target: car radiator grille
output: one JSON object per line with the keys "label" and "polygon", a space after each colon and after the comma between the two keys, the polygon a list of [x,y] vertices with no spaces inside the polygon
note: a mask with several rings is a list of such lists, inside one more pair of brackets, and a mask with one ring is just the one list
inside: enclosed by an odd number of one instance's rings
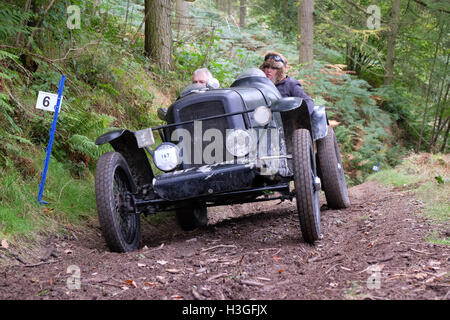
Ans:
{"label": "car radiator grille", "polygon": [[[184,164],[184,168],[199,167],[205,164],[204,161],[203,156],[198,154],[199,149],[203,153],[204,148],[213,142],[209,141],[203,141],[203,134],[209,129],[217,129],[222,133],[223,141],[223,157],[225,158],[226,153],[225,142],[225,136],[228,125],[227,118],[223,117],[210,120],[202,121],[201,126],[202,127],[201,134],[194,135],[194,124],[192,123],[180,126],[188,131],[191,135],[191,142],[190,151],[191,149],[190,164]],[[225,110],[223,104],[219,101],[212,101],[208,102],[204,102],[188,106],[180,110],[179,115],[181,121],[187,121],[218,115],[225,114]],[[197,145],[197,149],[194,149],[194,139]],[[193,156],[197,151],[197,157]],[[216,161],[221,162],[225,160],[224,158],[222,161]],[[201,163],[198,162],[200,158]],[[201,144],[201,150],[199,147]],[[215,156],[214,152],[212,156]]]}

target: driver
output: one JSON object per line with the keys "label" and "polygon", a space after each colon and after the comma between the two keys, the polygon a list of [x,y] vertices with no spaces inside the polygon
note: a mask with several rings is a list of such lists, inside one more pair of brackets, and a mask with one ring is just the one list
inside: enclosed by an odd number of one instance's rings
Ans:
{"label": "driver", "polygon": [[261,64],[260,68],[265,74],[275,85],[279,91],[282,97],[299,97],[305,100],[310,114],[313,112],[314,107],[314,103],[312,99],[304,92],[301,85],[299,81],[291,77],[287,76],[286,72],[288,68],[287,59],[281,54],[277,52],[271,51],[272,52],[267,52],[264,58],[264,62]]}

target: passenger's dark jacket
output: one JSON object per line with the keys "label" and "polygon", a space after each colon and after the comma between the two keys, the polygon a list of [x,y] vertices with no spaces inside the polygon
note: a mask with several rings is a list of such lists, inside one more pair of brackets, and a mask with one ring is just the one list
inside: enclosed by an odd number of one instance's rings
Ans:
{"label": "passenger's dark jacket", "polygon": [[283,81],[279,82],[276,86],[280,93],[282,97],[299,97],[305,100],[307,104],[310,115],[313,112],[314,104],[313,100],[304,92],[301,85],[299,81],[291,77],[287,76]]}

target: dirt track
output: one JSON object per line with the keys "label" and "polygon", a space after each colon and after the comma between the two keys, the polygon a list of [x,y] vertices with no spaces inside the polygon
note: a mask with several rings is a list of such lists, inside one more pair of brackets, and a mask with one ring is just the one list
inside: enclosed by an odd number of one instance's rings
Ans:
{"label": "dirt track", "polygon": [[[421,204],[414,199],[412,190],[388,190],[372,181],[349,189],[351,208],[344,210],[322,210],[322,231],[325,237],[313,247],[302,240],[294,203],[259,203],[246,206],[235,206],[228,216],[241,215],[245,210],[246,216],[211,224],[206,229],[185,233],[171,220],[156,227],[145,222],[143,226],[142,250],[126,254],[112,253],[108,251],[97,227],[88,233],[74,232],[66,239],[48,239],[39,254],[16,253],[23,258],[16,265],[0,267],[0,299],[215,299],[450,299],[449,263],[450,253],[448,246],[428,244],[424,239],[431,231],[445,232],[444,227],[429,222],[421,216]],[[79,278],[80,289],[69,289],[76,286]]]}

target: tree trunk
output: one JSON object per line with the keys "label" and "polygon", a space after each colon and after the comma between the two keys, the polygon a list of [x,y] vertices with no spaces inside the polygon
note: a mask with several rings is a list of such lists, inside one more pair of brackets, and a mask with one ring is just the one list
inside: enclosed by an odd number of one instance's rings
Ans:
{"label": "tree trunk", "polygon": [[151,46],[150,42],[151,36],[150,29],[151,23],[149,18],[150,14],[150,2],[153,0],[144,0],[145,4],[145,10],[144,8],[145,14],[145,18],[144,16],[145,22],[144,34],[145,40],[144,44],[145,46],[145,52],[147,56],[150,54],[150,46]]}
{"label": "tree trunk", "polygon": [[240,26],[241,28],[245,28],[245,24],[246,12],[245,0],[240,0]]}
{"label": "tree trunk", "polygon": [[[450,53],[448,56],[447,54],[447,59],[443,75],[444,75],[437,103],[436,104],[435,114],[433,128],[431,138],[431,143],[428,145],[427,152],[430,152],[431,148],[437,140],[438,137],[440,132],[439,133],[439,128],[440,122],[437,121],[442,119],[439,116],[440,107],[442,100],[443,92],[446,81],[447,73],[446,74],[449,61]],[[444,97],[448,95],[449,86],[447,82],[447,91]],[[445,101],[444,103],[444,109],[445,107]]]}
{"label": "tree trunk", "polygon": [[175,21],[177,31],[178,35],[177,37],[179,38],[179,34],[181,31],[186,29],[188,24],[189,8],[189,3],[184,0],[176,0]]}
{"label": "tree trunk", "polygon": [[227,12],[228,16],[231,16],[232,14],[233,0],[228,0],[227,3]]}
{"label": "tree trunk", "polygon": [[425,125],[425,122],[428,110],[428,106],[429,98],[431,91],[432,81],[435,65],[442,36],[444,28],[443,24],[441,26],[438,38],[436,42],[435,50],[434,55],[433,61],[430,72],[427,91],[426,98],[424,113],[422,121],[420,134],[419,139],[418,146],[416,151],[419,152],[420,150],[423,138],[423,134]]}
{"label": "tree trunk", "polygon": [[448,123],[446,132],[444,138],[443,144],[442,144],[440,152],[442,153],[446,152],[445,151],[446,146],[449,133],[450,127],[450,120]]}
{"label": "tree trunk", "polygon": [[126,29],[128,21],[129,8],[130,0],[127,0],[127,4],[126,13],[125,23],[124,32],[126,32]]}
{"label": "tree trunk", "polygon": [[399,19],[400,15],[400,0],[393,0],[392,3],[391,17],[390,26],[390,31],[388,36],[386,61],[384,81],[384,85],[388,85],[392,84],[394,74],[395,52],[395,48],[396,40],[398,32]]}
{"label": "tree trunk", "polygon": [[[346,44],[346,60],[347,70],[354,70],[354,66],[355,66],[354,62],[353,53],[353,45],[351,41],[347,39]],[[345,14],[343,19],[344,23],[344,25],[350,27],[352,26],[351,16],[352,8],[354,8],[350,6],[349,9],[350,14]]]}
{"label": "tree trunk", "polygon": [[145,0],[145,12],[148,17],[145,22],[145,51],[147,56],[163,70],[170,70],[173,66],[172,54],[173,50],[172,41],[173,43],[170,19],[171,5],[171,0]]}
{"label": "tree trunk", "polygon": [[313,66],[313,20],[314,0],[300,0],[298,16],[298,34],[299,38],[298,42],[299,48],[299,63],[305,65],[304,68],[311,69]]}
{"label": "tree trunk", "polygon": [[[22,32],[18,34],[16,41],[16,46],[23,46],[23,41],[24,35]],[[27,0],[24,6],[24,12],[29,12],[31,7],[31,4],[32,0]],[[30,21],[26,25],[32,27],[32,19],[31,18]],[[33,1],[33,5],[34,7],[36,6],[35,1]]]}

